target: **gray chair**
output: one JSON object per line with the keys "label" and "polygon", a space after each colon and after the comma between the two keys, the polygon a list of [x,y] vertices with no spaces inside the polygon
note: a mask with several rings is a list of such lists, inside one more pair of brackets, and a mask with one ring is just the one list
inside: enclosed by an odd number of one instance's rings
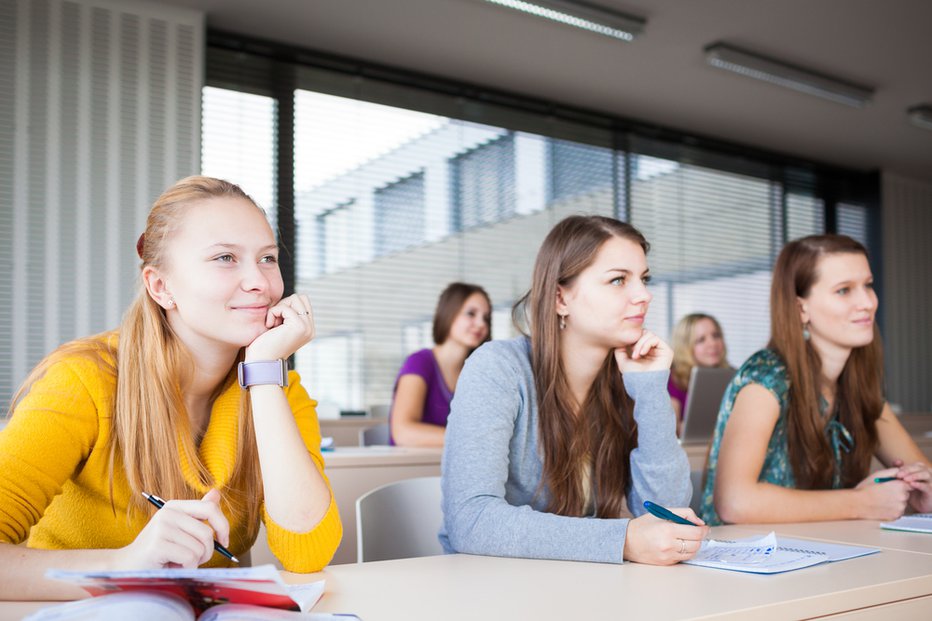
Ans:
{"label": "gray chair", "polygon": [[705,472],[703,468],[698,470],[691,470],[690,475],[693,490],[691,500],[689,505],[698,516],[699,510],[701,503],[703,489],[702,486]]}
{"label": "gray chair", "polygon": [[437,535],[442,522],[440,477],[422,477],[390,483],[368,492],[356,500],[357,540],[357,562],[364,562],[438,555],[443,553]]}
{"label": "gray chair", "polygon": [[380,418],[387,419],[389,415],[391,407],[391,404],[378,404],[370,407],[370,414],[372,418]]}
{"label": "gray chair", "polygon": [[359,445],[362,446],[389,445],[389,423],[382,423],[359,431]]}

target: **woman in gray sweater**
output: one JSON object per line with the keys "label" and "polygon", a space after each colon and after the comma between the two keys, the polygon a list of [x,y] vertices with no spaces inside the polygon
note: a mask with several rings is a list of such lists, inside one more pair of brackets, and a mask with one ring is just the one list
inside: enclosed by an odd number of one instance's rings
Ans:
{"label": "woman in gray sweater", "polygon": [[[515,306],[516,320],[523,313],[529,336],[487,343],[472,354],[460,376],[447,427],[442,476],[444,522],[439,536],[445,551],[485,555],[620,563],[624,560],[668,565],[693,557],[709,528],[680,525],[644,514],[645,499],[670,507],[687,507],[691,492],[688,460],[676,440],[674,419],[666,388],[672,356],[671,348],[642,326],[652,295],[648,292],[647,241],[633,226],[602,216],[572,216],[560,222],[547,236],[537,256],[531,289]],[[704,524],[689,508],[673,510],[697,524]]]}

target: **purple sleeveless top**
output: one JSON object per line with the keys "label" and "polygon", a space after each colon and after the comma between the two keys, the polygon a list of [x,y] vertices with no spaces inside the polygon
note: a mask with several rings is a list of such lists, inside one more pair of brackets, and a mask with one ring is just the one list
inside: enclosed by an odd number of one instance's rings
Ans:
{"label": "purple sleeveless top", "polygon": [[[410,355],[405,361],[398,373],[394,388],[396,392],[399,379],[404,375],[412,374],[421,377],[427,383],[427,390],[421,422],[445,427],[447,423],[453,394],[446,385],[435,357],[431,349],[422,349]],[[395,445],[394,440],[390,436],[390,444]]]}
{"label": "purple sleeveless top", "polygon": [[670,396],[680,401],[681,406],[680,410],[679,419],[682,422],[685,411],[685,407],[687,395],[687,390],[682,390],[675,384],[671,373],[667,386],[667,389]]}

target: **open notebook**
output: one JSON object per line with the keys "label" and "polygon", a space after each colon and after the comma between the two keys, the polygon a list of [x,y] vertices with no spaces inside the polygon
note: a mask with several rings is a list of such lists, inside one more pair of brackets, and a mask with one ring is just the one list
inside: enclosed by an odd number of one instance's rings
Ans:
{"label": "open notebook", "polygon": [[892,522],[885,522],[880,524],[881,529],[903,531],[925,533],[932,533],[932,513],[907,515]]}
{"label": "open notebook", "polygon": [[214,606],[201,613],[185,598],[167,592],[119,592],[103,596],[61,604],[45,608],[28,617],[24,621],[122,621],[140,619],[149,619],[162,621],[361,621],[357,616],[325,613],[301,612],[243,604],[223,604]]}
{"label": "open notebook", "polygon": [[878,548],[837,544],[783,537],[778,537],[772,532],[764,536],[731,541],[725,540],[705,540],[696,556],[683,563],[698,566],[750,573],[767,574],[779,573],[803,568],[823,563],[850,559],[879,552]]}
{"label": "open notebook", "polygon": [[348,621],[357,618],[352,615],[334,615],[323,613],[307,613],[324,594],[324,581],[295,585],[286,585],[272,564],[251,568],[207,569],[168,569],[125,571],[73,571],[49,570],[45,577],[77,584],[91,594],[92,598],[45,608],[28,617],[29,621],[113,621],[127,619],[158,619],[162,621],[202,621],[297,619],[308,621],[325,621],[338,618]]}

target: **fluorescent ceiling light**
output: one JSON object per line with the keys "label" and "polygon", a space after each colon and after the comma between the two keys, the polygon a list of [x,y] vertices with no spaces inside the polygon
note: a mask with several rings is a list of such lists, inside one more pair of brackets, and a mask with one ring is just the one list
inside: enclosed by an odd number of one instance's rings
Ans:
{"label": "fluorescent ceiling light", "polygon": [[922,104],[911,107],[906,111],[909,119],[912,124],[922,128],[932,130],[932,105],[926,104]]}
{"label": "fluorescent ceiling light", "polygon": [[735,72],[741,75],[758,79],[857,108],[865,107],[872,99],[873,89],[848,82],[751,52],[723,43],[714,43],[705,48],[707,63],[715,67]]}
{"label": "fluorescent ceiling light", "polygon": [[647,20],[583,2],[564,0],[537,0],[530,2],[519,0],[484,0],[487,2],[600,34],[626,41],[630,41],[643,32]]}

